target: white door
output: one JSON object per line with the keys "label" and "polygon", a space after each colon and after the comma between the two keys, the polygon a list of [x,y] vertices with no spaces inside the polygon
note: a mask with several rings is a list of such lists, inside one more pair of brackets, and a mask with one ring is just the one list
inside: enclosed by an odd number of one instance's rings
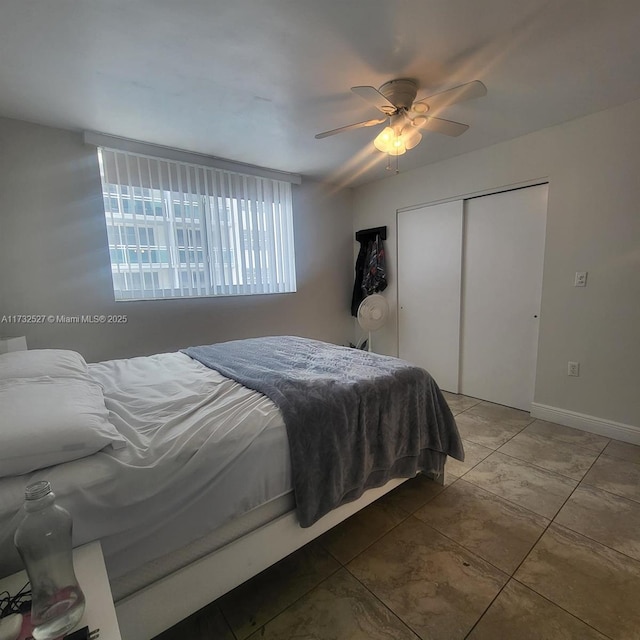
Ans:
{"label": "white door", "polygon": [[462,282],[462,307],[460,361],[460,393],[529,411],[534,393],[546,221],[548,186],[539,186],[465,200]]}
{"label": "white door", "polygon": [[425,207],[398,214],[398,305],[399,357],[424,368],[431,374],[442,389],[453,392],[458,392],[459,368],[460,302],[463,201],[458,201]]}

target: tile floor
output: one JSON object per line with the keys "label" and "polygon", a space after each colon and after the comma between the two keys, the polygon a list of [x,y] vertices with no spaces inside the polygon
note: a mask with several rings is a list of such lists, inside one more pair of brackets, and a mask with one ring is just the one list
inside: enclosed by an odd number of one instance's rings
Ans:
{"label": "tile floor", "polygon": [[466,462],[448,460],[446,486],[440,486],[419,475],[307,546],[159,636],[157,640],[242,640],[249,639],[286,640],[415,640],[640,639],[640,447],[537,420],[521,411],[446,393],[465,445]]}

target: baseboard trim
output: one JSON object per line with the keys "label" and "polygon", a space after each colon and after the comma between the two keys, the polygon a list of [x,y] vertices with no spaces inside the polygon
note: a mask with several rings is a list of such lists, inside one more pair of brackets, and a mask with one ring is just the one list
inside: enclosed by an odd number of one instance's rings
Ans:
{"label": "baseboard trim", "polygon": [[536,418],[589,432],[634,444],[640,445],[640,428],[600,418],[534,402],[531,406],[531,415]]}

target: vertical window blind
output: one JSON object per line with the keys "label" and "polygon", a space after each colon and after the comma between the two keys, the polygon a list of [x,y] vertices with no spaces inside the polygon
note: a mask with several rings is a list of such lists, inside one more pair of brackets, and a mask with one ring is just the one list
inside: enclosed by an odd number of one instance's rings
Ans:
{"label": "vertical window blind", "polygon": [[115,298],[119,300],[295,292],[296,284],[291,183],[136,153],[100,147],[98,151]]}

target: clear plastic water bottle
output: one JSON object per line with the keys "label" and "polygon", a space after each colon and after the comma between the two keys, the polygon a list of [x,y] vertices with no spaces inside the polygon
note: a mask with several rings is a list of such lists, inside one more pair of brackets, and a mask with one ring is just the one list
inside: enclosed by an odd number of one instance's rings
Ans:
{"label": "clear plastic water bottle", "polygon": [[48,640],[60,637],[75,627],[82,617],[85,606],[85,599],[74,572],[72,553],[72,519],[67,511],[55,503],[55,496],[48,481],[41,481],[27,486],[25,493],[24,516],[15,533],[14,542],[23,561],[31,584],[32,598],[31,618],[33,626],[33,639],[38,640]]}

